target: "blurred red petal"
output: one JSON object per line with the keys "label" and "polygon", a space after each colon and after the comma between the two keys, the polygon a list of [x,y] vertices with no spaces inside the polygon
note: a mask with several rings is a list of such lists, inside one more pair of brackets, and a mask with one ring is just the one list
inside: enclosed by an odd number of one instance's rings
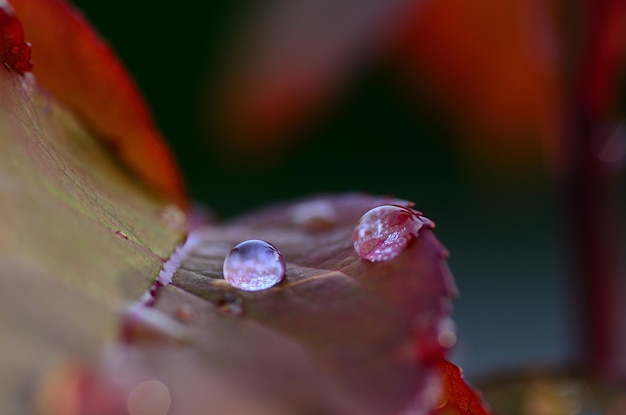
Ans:
{"label": "blurred red petal", "polygon": [[185,200],[183,182],[173,157],[156,128],[147,107],[136,86],[110,48],[94,31],[84,17],[63,0],[10,0],[23,25],[27,38],[33,43],[33,60],[37,63],[34,72],[41,84],[59,100],[81,116],[120,157],[132,171],[171,200],[181,203]]}

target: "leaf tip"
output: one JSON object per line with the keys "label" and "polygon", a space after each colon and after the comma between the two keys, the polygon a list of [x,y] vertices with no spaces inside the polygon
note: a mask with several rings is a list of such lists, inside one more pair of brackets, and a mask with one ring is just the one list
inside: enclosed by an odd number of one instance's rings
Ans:
{"label": "leaf tip", "polygon": [[21,74],[29,72],[33,69],[33,65],[31,61],[31,45],[24,40],[24,33],[22,25],[20,21],[9,4],[6,0],[0,0],[0,60],[7,70],[13,70]]}

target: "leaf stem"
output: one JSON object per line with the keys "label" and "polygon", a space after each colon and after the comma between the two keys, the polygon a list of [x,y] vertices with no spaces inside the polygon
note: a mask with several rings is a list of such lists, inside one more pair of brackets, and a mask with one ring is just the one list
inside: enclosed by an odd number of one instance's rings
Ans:
{"label": "leaf stem", "polygon": [[572,241],[570,246],[572,274],[576,283],[574,296],[579,299],[579,314],[575,320],[582,346],[583,365],[600,378],[610,380],[624,377],[626,373],[626,286],[622,254],[622,224],[623,206],[619,197],[619,174],[611,170],[605,161],[598,157],[595,143],[606,138],[604,134],[598,133],[579,115],[576,131],[570,135],[571,143],[565,178],[566,203],[568,207],[567,223]]}
{"label": "leaf stem", "polygon": [[624,208],[620,196],[620,176],[624,165],[626,138],[620,129],[615,129],[617,92],[621,80],[626,49],[626,0],[583,0],[587,38],[583,51],[578,83],[574,87],[565,139],[565,160],[563,180],[567,206],[567,225],[570,230],[571,270],[576,281],[575,292],[580,308],[576,321],[582,346],[582,364],[602,380],[626,379],[626,275],[623,259],[623,220]]}

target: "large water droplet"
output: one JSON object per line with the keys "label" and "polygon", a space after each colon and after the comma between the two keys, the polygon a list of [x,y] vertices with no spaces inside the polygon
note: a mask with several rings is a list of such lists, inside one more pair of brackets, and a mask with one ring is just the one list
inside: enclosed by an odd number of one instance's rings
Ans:
{"label": "large water droplet", "polygon": [[241,243],[233,248],[224,261],[223,270],[225,280],[232,286],[241,290],[252,291],[262,290],[273,286],[279,282],[284,276],[286,267],[285,261],[279,250],[271,244],[265,241],[259,240],[249,240]]}
{"label": "large water droplet", "polygon": [[362,216],[357,225],[353,234],[354,248],[360,257],[372,262],[379,262],[391,260],[399,255],[418,234],[424,223],[420,218],[419,213],[405,207],[394,205],[382,205],[370,210]]}

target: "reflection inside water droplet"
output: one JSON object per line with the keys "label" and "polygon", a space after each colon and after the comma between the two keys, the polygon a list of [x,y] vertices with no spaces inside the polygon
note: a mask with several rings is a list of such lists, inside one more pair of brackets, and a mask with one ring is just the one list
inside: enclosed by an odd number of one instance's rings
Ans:
{"label": "reflection inside water droplet", "polygon": [[424,223],[420,218],[419,213],[405,207],[394,205],[383,205],[370,210],[362,216],[355,228],[353,236],[354,248],[360,257],[372,262],[388,261],[398,256],[418,234]]}
{"label": "reflection inside water droplet", "polygon": [[249,240],[241,243],[234,247],[225,259],[223,267],[224,279],[232,286],[241,290],[252,291],[262,290],[274,286],[283,278],[286,268],[285,260],[279,250],[271,244],[265,241],[259,240]]}

